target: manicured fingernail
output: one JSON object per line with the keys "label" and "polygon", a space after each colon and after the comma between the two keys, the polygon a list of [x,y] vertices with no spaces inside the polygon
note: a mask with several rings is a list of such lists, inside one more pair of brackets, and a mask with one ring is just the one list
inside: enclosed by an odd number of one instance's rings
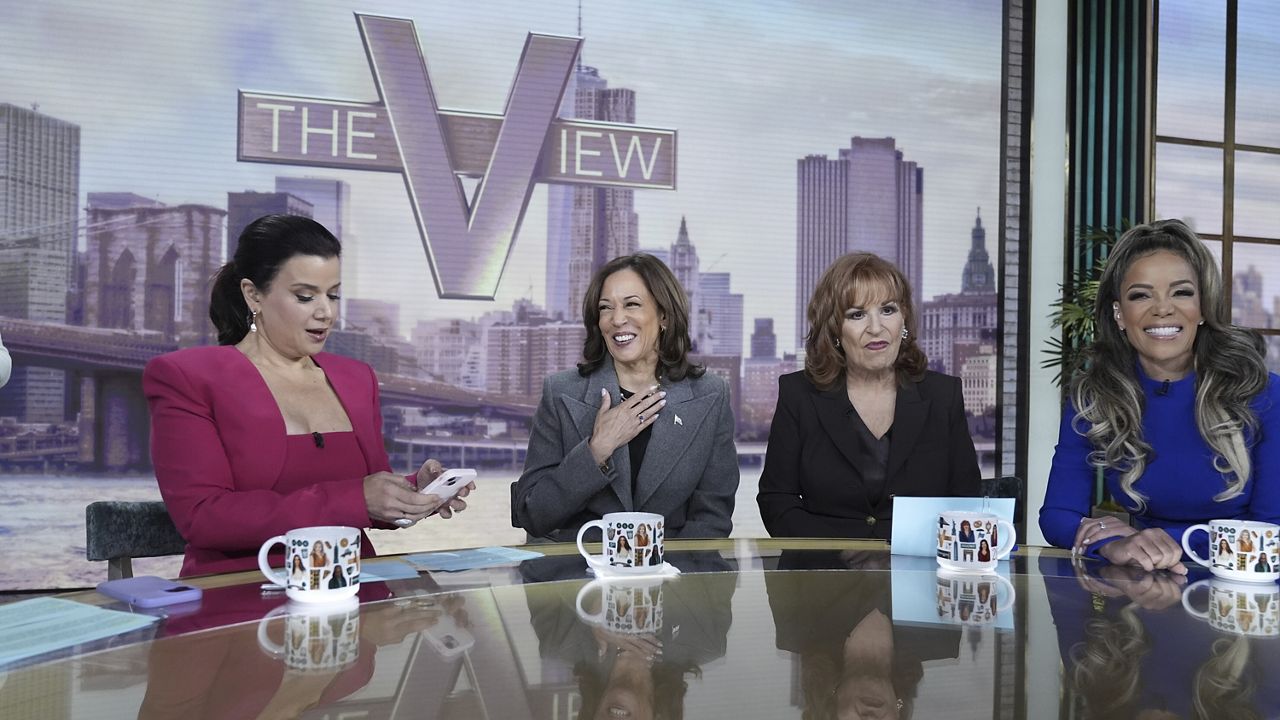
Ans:
{"label": "manicured fingernail", "polygon": [[607,388],[601,388],[601,396],[603,397],[607,396],[608,393]]}
{"label": "manicured fingernail", "polygon": [[659,389],[660,385],[656,384],[653,385],[649,387],[650,393]]}
{"label": "manicured fingernail", "polygon": [[666,397],[667,394],[666,391],[662,391],[658,393],[660,397]]}

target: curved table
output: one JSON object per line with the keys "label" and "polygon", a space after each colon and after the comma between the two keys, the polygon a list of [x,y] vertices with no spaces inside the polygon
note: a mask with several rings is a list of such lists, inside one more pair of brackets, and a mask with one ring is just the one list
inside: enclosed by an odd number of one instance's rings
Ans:
{"label": "curved table", "polygon": [[[1000,567],[999,576],[950,576],[938,571],[932,559],[894,556],[879,542],[814,540],[669,541],[666,558],[683,572],[671,580],[592,581],[573,546],[531,546],[546,556],[507,567],[451,573],[423,573],[413,579],[362,584],[358,607],[294,615],[281,594],[262,593],[257,572],[195,579],[206,590],[200,606],[172,614],[145,630],[0,669],[0,717],[281,718],[545,718],[814,717],[1044,718],[1049,717],[1273,717],[1280,712],[1280,585],[1232,586],[1194,574],[1189,580],[1078,561],[1057,550],[1023,548]],[[118,609],[122,607],[93,592],[68,597]]]}

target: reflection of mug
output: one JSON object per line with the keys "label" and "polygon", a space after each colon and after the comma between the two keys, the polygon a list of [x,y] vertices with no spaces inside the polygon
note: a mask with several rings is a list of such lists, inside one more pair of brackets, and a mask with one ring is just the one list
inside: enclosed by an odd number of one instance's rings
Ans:
{"label": "reflection of mug", "polygon": [[[950,572],[939,569],[936,576],[937,595],[936,604],[939,620],[959,624],[978,625],[990,623],[1001,613],[1009,609],[1015,601],[1016,595],[1014,588],[1008,579],[998,574],[978,574],[963,572]],[[1000,602],[1000,595],[1003,590],[1004,600]]]}
{"label": "reflection of mug", "polygon": [[998,561],[1008,556],[1016,540],[1014,527],[1008,522],[988,513],[950,511],[939,514],[937,524],[936,551],[938,565],[943,569],[955,572],[993,571],[997,566]]}
{"label": "reflection of mug", "polygon": [[[289,598],[299,602],[331,602],[352,597],[358,592],[360,568],[360,532],[356,528],[337,526],[302,527],[270,539],[259,549],[258,560],[260,569],[269,580],[284,587]],[[277,543],[286,545],[284,573],[273,570],[268,564],[268,552]]]}
{"label": "reflection of mug", "polygon": [[[1199,564],[1209,568],[1215,576],[1240,582],[1273,582],[1280,578],[1280,527],[1266,522],[1217,519],[1206,524],[1192,525],[1182,535],[1182,546],[1186,553]],[[1208,559],[1200,557],[1190,546],[1190,538],[1198,529],[1208,533],[1210,542]]]}
{"label": "reflection of mug", "polygon": [[[278,659],[283,658],[289,668],[303,671],[338,670],[351,665],[359,656],[360,604],[355,597],[328,605],[293,603],[273,609],[259,623],[257,632],[259,644],[263,651]],[[289,614],[284,620],[284,645],[275,643],[269,636],[267,628],[270,622],[285,613]]]}
{"label": "reflection of mug", "polygon": [[[663,628],[662,579],[651,578],[647,580],[595,580],[584,585],[578,594],[576,604],[578,614],[586,622],[600,626],[615,633],[633,634],[650,633],[655,634]],[[588,611],[583,602],[596,589],[600,595],[600,611],[593,613]]]}
{"label": "reflection of mug", "polygon": [[[658,514],[635,512],[606,513],[601,520],[593,520],[582,525],[577,534],[577,544],[579,551],[592,567],[618,573],[637,574],[652,573],[663,565],[663,516]],[[583,544],[583,537],[586,531],[594,526],[603,530],[603,556],[595,556],[588,553]]]}
{"label": "reflection of mug", "polygon": [[[1224,632],[1259,637],[1274,637],[1280,635],[1280,586],[1232,582],[1214,578],[1199,581],[1188,586],[1183,590],[1182,601],[1185,610],[1195,616],[1208,621],[1211,627]],[[1190,596],[1193,589],[1208,584],[1208,609],[1202,613],[1191,605]]]}

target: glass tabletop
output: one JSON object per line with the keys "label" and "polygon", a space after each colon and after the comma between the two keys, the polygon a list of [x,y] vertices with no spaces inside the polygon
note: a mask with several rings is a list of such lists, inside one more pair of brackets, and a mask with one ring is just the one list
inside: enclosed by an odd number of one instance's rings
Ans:
{"label": "glass tabletop", "polygon": [[[962,575],[940,571],[932,558],[892,556],[882,544],[853,541],[739,541],[668,542],[667,560],[682,571],[677,578],[594,580],[571,546],[535,547],[548,555],[512,566],[363,584],[357,604],[303,609],[261,589],[257,574],[205,578],[201,607],[169,615],[150,629],[0,670],[0,717],[82,718],[564,718],[796,717],[831,718],[1273,717],[1280,713],[1280,627],[1280,586],[1230,584],[1201,575],[1180,578],[1073,560],[1061,551],[1025,548],[991,574]],[[105,604],[92,592],[75,599]]]}

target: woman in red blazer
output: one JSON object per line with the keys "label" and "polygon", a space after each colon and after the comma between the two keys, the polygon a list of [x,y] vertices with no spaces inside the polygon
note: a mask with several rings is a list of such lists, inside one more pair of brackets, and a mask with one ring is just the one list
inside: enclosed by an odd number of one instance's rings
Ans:
{"label": "woman in red blazer", "polygon": [[806,311],[811,328],[806,341],[805,371],[782,376],[757,498],[766,529],[772,536],[890,538],[893,496],[976,496],[980,488],[980,469],[965,417],[961,384],[957,378],[926,370],[926,357],[915,341],[915,320],[911,289],[905,276],[894,265],[870,253],[852,253],[837,260],[825,272]]}
{"label": "woman in red blazer", "polygon": [[[321,352],[335,319],[338,305],[340,243],[316,221],[296,216],[268,215],[250,224],[240,237],[235,257],[215,277],[209,312],[221,345],[186,349],[152,359],[144,371],[143,386],[152,417],[151,453],[161,493],[176,526],[188,542],[182,576],[255,568],[257,548],[269,538],[299,527],[329,525],[394,527],[397,520],[417,521],[437,511],[444,518],[464,509],[468,487],[445,506],[434,495],[420,495],[415,488],[438,475],[443,468],[430,459],[410,478],[392,474],[383,442],[376,375],[365,363]],[[365,554],[373,554],[367,536],[361,544]]]}

